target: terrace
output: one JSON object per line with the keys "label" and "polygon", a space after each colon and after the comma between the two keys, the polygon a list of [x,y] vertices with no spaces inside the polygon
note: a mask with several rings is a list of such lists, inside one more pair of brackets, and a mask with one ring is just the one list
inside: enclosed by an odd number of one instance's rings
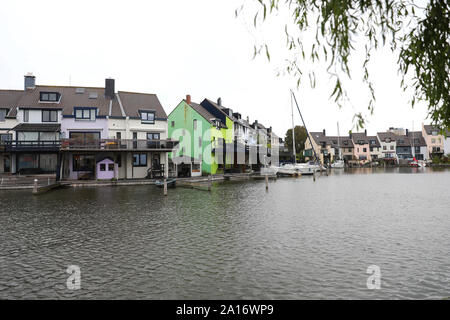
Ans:
{"label": "terrace", "polygon": [[61,151],[124,151],[122,152],[131,151],[148,151],[167,152],[171,152],[179,142],[174,140],[147,140],[125,139],[98,139],[86,140],[70,138],[71,139],[61,139]]}

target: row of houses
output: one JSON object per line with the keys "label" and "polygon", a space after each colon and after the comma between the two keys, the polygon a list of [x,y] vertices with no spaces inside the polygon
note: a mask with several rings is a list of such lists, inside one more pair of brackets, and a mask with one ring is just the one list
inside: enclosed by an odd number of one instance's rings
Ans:
{"label": "row of houses", "polygon": [[230,172],[243,172],[270,162],[265,157],[271,158],[278,155],[281,139],[273,132],[272,127],[267,128],[256,120],[252,124],[247,116],[245,120],[240,112],[234,112],[232,108],[224,106],[220,97],[216,102],[206,98],[200,103],[191,102],[191,98],[188,94],[185,99],[180,102],[169,115],[169,136],[179,140],[178,150],[169,156],[175,160],[177,176],[196,176]]}
{"label": "row of houses", "polygon": [[[267,149],[279,144],[279,139],[273,132],[256,121],[252,124],[242,118],[240,114],[222,106],[220,99],[216,102],[206,99],[199,104],[193,103],[188,95],[168,116],[156,95],[121,91],[115,91],[115,79],[105,79],[105,87],[51,86],[37,85],[35,76],[28,74],[24,77],[24,90],[0,90],[0,173],[27,174],[56,173],[58,179],[78,180],[87,179],[124,179],[153,178],[178,174],[185,175],[216,174],[232,168],[244,170],[249,161],[249,148],[265,145]],[[239,151],[241,144],[247,152],[247,161],[239,168],[231,152],[227,152],[229,144]],[[212,161],[203,161],[204,152],[195,154],[187,150],[198,150],[194,146],[199,145],[201,151],[209,151]]]}
{"label": "row of houses", "polygon": [[374,162],[380,160],[396,163],[412,160],[414,157],[418,160],[428,160],[450,153],[450,135],[448,129],[445,135],[440,134],[440,131],[436,127],[422,124],[422,131],[411,131],[400,128],[390,128],[385,132],[379,132],[375,135],[368,135],[366,130],[363,132],[351,133],[347,136],[327,136],[325,129],[321,132],[310,132],[311,141],[307,140],[305,144],[305,156],[307,160],[312,160],[314,155],[313,148],[322,164],[331,163],[335,161],[340,154],[342,159],[349,163],[359,163]]}

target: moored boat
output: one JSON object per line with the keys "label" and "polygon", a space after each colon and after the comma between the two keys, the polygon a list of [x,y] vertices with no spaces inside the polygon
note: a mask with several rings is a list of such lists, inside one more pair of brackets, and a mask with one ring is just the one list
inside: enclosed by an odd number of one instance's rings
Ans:
{"label": "moored boat", "polygon": [[[166,181],[168,189],[169,188],[175,188],[176,186],[176,179],[167,179]],[[160,179],[155,181],[155,185],[160,188],[163,188],[164,186],[164,179]]]}

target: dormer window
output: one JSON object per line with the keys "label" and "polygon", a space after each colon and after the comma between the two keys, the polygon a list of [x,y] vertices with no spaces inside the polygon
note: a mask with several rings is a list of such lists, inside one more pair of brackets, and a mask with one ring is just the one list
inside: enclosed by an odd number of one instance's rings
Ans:
{"label": "dormer window", "polygon": [[377,144],[376,143],[376,140],[372,140],[369,142],[373,145]]}
{"label": "dormer window", "polygon": [[95,121],[96,119],[97,108],[91,108],[75,107],[74,110],[74,115],[76,120],[82,120]]}
{"label": "dormer window", "polygon": [[154,124],[155,122],[155,114],[154,112],[146,111],[141,111],[141,122],[144,123]]}
{"label": "dormer window", "polygon": [[60,94],[57,92],[40,92],[40,102],[58,102],[60,97]]}

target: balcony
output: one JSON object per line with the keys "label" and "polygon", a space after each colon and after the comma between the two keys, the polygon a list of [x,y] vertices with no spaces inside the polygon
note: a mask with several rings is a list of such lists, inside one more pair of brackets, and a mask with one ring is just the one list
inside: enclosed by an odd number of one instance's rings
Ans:
{"label": "balcony", "polygon": [[34,152],[38,151],[47,152],[58,152],[60,148],[60,141],[40,141],[35,140],[31,141],[0,141],[0,150],[7,152]]}
{"label": "balcony", "polygon": [[126,151],[148,151],[171,152],[180,141],[168,140],[145,140],[123,139],[107,139],[91,140],[69,139],[61,139],[61,150],[64,151]]}

